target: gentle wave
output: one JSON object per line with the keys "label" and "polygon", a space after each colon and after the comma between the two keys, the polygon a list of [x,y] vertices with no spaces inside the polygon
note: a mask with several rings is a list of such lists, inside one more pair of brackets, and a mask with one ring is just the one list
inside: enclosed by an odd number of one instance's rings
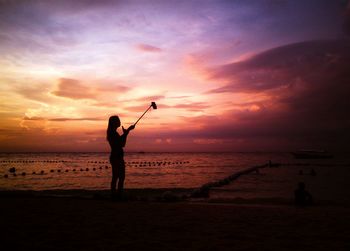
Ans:
{"label": "gentle wave", "polygon": [[[295,161],[289,153],[141,153],[126,153],[125,158],[126,164],[126,179],[125,184],[126,188],[188,188],[199,187],[203,184],[220,179],[251,166],[260,165],[269,161],[288,163]],[[89,190],[100,189],[109,189],[111,176],[111,169],[108,161],[109,153],[0,153],[0,190],[7,190],[16,189],[20,190],[75,189],[85,189]],[[16,170],[16,177],[8,170],[13,166]]]}

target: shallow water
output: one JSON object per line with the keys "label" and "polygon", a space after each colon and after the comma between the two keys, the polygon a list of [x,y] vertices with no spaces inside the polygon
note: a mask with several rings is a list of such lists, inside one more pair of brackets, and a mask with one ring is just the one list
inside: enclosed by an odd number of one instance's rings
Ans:
{"label": "shallow water", "polygon": [[[126,175],[125,188],[191,188],[198,187],[205,183],[223,178],[233,173],[255,165],[260,165],[266,163],[270,160],[274,162],[291,163],[299,162],[288,153],[126,153],[125,157],[126,165]],[[36,190],[59,189],[86,189],[90,190],[109,189],[111,176],[111,169],[108,160],[108,153],[0,153],[0,190]],[[9,172],[10,167],[16,167],[16,176]],[[322,163],[335,162],[331,160],[322,160]],[[27,174],[22,175],[23,171]]]}

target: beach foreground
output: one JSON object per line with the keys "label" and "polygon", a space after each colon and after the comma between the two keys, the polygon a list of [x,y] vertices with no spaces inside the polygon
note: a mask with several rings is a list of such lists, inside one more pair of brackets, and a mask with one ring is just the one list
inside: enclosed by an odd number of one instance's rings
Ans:
{"label": "beach foreground", "polygon": [[115,202],[107,200],[72,198],[36,197],[1,197],[2,233],[2,247],[8,246],[3,250],[36,250],[40,249],[51,250],[189,250],[349,250],[350,222],[349,208],[344,206],[316,206],[305,208],[299,208],[289,205],[251,205],[180,202],[171,203],[167,202],[149,202],[141,201]]}

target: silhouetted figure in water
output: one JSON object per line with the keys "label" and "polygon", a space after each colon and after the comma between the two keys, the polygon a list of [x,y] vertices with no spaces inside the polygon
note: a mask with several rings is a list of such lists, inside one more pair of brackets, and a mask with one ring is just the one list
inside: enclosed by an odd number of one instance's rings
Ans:
{"label": "silhouetted figure in water", "polygon": [[299,182],[298,184],[298,188],[296,189],[294,193],[295,195],[295,204],[298,206],[304,206],[311,205],[313,201],[312,202],[312,197],[310,193],[306,190],[305,189],[305,185],[303,182]]}
{"label": "silhouetted figure in water", "polygon": [[[118,116],[110,116],[107,131],[107,139],[109,143],[111,148],[110,161],[112,168],[112,172],[111,191],[113,199],[120,199],[122,195],[124,185],[125,175],[125,169],[124,154],[123,147],[125,147],[127,138],[129,132],[135,128],[134,124],[127,129],[122,126],[123,134],[121,135],[118,134],[117,129],[121,125],[120,120]],[[118,180],[118,191],[116,191],[116,186]]]}

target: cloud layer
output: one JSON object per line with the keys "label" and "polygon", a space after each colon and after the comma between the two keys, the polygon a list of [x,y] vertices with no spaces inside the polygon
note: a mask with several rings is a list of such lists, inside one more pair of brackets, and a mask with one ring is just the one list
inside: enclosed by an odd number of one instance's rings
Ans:
{"label": "cloud layer", "polygon": [[[305,147],[326,148],[345,148],[349,139],[349,122],[347,113],[349,109],[349,2],[328,0],[292,1],[259,0],[255,1],[199,1],[194,0],[160,1],[114,0],[92,1],[88,0],[62,1],[29,0],[25,1],[0,1],[0,93],[1,121],[0,150],[19,149],[30,151],[38,148],[55,150],[78,149],[107,150],[104,133],[108,117],[114,114],[120,115],[123,124],[128,125],[135,121],[149,105],[151,101],[156,101],[159,109],[148,113],[135,130],[129,144],[135,150],[203,150],[210,151],[293,149]],[[47,145],[41,145],[46,139]]]}

